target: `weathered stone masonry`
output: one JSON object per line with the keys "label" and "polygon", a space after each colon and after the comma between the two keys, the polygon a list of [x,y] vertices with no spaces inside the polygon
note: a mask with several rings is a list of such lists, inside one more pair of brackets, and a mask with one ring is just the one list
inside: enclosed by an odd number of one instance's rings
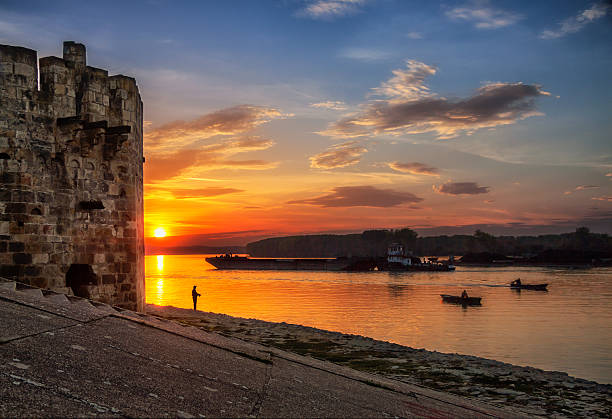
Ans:
{"label": "weathered stone masonry", "polygon": [[63,57],[42,57],[38,68],[36,50],[0,44],[0,276],[44,288],[54,289],[68,287],[76,294],[131,309],[144,310],[144,282],[142,103],[135,79],[121,75],[109,76],[106,70],[86,66],[86,53],[84,45],[72,42],[64,42]]}

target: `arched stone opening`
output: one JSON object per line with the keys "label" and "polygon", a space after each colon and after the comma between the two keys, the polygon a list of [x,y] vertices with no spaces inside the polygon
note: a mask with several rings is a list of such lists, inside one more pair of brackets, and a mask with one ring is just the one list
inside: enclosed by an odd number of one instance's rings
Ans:
{"label": "arched stone opening", "polygon": [[90,294],[88,288],[89,285],[98,285],[98,278],[90,264],[72,264],[66,274],[66,286],[71,288],[75,296],[89,298]]}

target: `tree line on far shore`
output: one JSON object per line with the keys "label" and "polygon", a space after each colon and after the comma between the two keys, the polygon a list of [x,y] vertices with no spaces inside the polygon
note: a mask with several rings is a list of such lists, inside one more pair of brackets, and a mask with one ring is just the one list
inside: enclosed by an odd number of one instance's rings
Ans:
{"label": "tree line on far shore", "polygon": [[478,229],[473,235],[446,235],[431,237],[420,237],[411,228],[368,230],[358,234],[334,235],[307,235],[271,238],[249,243],[245,249],[252,257],[382,257],[386,256],[388,245],[392,243],[402,243],[406,249],[416,255],[425,256],[445,256],[450,255],[463,256],[464,262],[485,263],[518,257],[532,262],[585,263],[595,260],[612,258],[612,237],[606,234],[592,233],[584,226],[571,233],[530,236],[494,236]]}

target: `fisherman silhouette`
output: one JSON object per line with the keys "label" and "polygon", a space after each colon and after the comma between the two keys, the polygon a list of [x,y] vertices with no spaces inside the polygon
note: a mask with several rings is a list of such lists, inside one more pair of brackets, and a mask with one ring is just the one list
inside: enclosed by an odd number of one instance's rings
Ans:
{"label": "fisherman silhouette", "polygon": [[192,295],[194,307],[194,311],[196,311],[197,302],[197,298],[202,295],[200,294],[196,291],[196,285],[193,286]]}

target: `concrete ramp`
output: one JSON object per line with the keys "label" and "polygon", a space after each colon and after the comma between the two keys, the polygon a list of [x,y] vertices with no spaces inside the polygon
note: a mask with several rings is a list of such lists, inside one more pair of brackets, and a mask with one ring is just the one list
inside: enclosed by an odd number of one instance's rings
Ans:
{"label": "concrete ramp", "polygon": [[518,417],[516,413],[427,389],[406,384],[286,352],[218,335],[149,316],[71,297],[62,298],[53,293],[31,291],[5,281],[0,284],[0,397],[0,417],[47,416],[220,417],[427,417],[435,418],[468,417]]}

